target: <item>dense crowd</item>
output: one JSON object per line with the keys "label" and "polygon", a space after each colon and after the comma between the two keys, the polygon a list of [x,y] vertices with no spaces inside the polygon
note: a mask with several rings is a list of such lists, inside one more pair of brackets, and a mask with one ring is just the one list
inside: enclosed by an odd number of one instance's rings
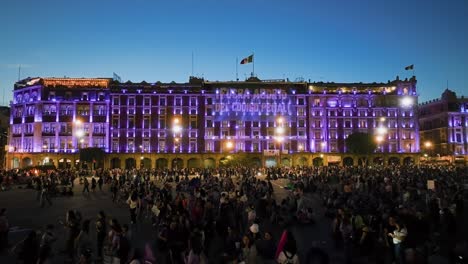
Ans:
{"label": "dense crowd", "polygon": [[[127,205],[129,212],[128,221],[121,223],[116,219],[108,219],[104,209],[95,217],[82,217],[78,211],[68,211],[62,224],[67,230],[67,237],[62,254],[69,263],[164,263],[332,263],[333,255],[342,254],[344,263],[462,263],[468,258],[464,222],[464,205],[467,177],[466,167],[410,166],[360,167],[231,168],[187,170],[101,170],[90,172],[67,170],[55,170],[33,176],[30,186],[36,189],[40,206],[53,205],[53,195],[73,195],[73,183],[79,183],[85,196],[90,192],[103,191],[103,184],[109,185],[112,199],[116,206]],[[24,263],[49,263],[55,256],[53,250],[57,227],[49,224],[38,237],[35,230],[13,249]],[[296,225],[314,225],[314,219],[322,213],[331,220],[330,235],[334,244],[331,252],[320,246],[303,246],[307,252],[299,252],[297,242],[292,231]],[[153,239],[144,245],[132,245],[135,227],[143,223],[151,223]],[[276,200],[272,181],[283,178],[290,193],[280,201]],[[5,241],[4,231],[7,212],[2,211],[0,218],[1,241]]]}

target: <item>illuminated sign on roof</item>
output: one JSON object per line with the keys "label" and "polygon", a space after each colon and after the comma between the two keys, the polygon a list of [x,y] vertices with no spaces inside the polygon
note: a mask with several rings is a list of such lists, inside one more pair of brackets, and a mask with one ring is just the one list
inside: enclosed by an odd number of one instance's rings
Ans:
{"label": "illuminated sign on roof", "polygon": [[43,81],[44,86],[56,86],[77,87],[96,87],[105,88],[109,87],[110,79],[100,79],[96,78],[92,79],[84,79],[64,78],[44,78]]}

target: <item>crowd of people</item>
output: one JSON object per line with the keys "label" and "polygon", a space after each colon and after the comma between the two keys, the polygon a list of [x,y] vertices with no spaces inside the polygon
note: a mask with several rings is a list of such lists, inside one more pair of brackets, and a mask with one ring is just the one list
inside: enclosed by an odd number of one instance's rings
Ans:
{"label": "crowd of people", "polygon": [[[89,173],[69,170],[53,171],[35,177],[33,185],[36,189],[40,206],[52,205],[51,195],[64,186],[71,186],[65,193],[73,191],[73,183],[81,185],[83,195],[88,195],[90,191],[110,192],[109,198],[118,207],[128,207],[128,220],[121,223],[115,218],[108,219],[103,209],[94,217],[82,217],[78,211],[69,210],[61,223],[67,230],[66,242],[61,253],[68,263],[182,263],[333,263],[334,259],[342,259],[344,263],[464,263],[468,256],[464,211],[465,189],[468,175],[465,167],[411,166],[258,168],[237,167],[215,169],[179,170],[100,170]],[[57,225],[47,225],[39,237],[34,230],[14,249],[23,263],[48,263],[56,256],[53,251]],[[319,245],[310,246],[310,241],[296,241],[298,226],[314,225],[317,219],[330,224],[331,250]],[[144,244],[135,242],[137,226],[149,224],[152,238]],[[272,182],[278,179],[286,183],[287,195],[280,200],[276,197]],[[102,189],[105,183],[109,188]]]}

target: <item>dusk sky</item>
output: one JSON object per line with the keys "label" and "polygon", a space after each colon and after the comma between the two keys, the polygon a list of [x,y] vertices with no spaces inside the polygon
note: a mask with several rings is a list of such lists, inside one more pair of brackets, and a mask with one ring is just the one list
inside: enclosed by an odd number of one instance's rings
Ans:
{"label": "dusk sky", "polygon": [[[352,0],[329,0],[325,1],[307,0],[236,0],[79,0],[1,0],[0,5],[0,87],[5,97],[0,96],[1,104],[10,101],[12,87],[18,76],[18,65],[22,65],[21,77],[112,77],[113,72],[119,73],[123,81],[171,82],[186,82],[191,74],[191,57],[194,52],[194,74],[209,80],[235,80],[236,56],[239,60],[255,52],[255,74],[262,79],[288,78],[294,80],[299,77],[312,81],[355,82],[386,82],[398,76],[403,79],[411,76],[412,72],[403,70],[405,66],[413,64],[418,81],[419,102],[438,98],[447,85],[459,95],[468,96],[468,0]],[[239,65],[239,78],[243,81],[253,68],[249,65]]]}

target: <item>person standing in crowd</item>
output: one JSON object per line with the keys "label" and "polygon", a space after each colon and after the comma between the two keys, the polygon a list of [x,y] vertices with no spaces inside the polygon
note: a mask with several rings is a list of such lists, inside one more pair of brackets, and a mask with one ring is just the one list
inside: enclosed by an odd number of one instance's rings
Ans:
{"label": "person standing in crowd", "polygon": [[46,226],[46,229],[41,238],[39,253],[39,258],[37,262],[37,264],[42,264],[49,263],[49,262],[53,255],[53,244],[56,240],[56,238],[54,232],[54,226],[50,224]]}
{"label": "person standing in crowd", "polygon": [[404,242],[408,234],[408,232],[406,228],[399,219],[396,219],[394,223],[395,227],[395,229],[392,234],[391,232],[387,234],[392,238],[394,246],[394,251],[395,259],[397,264],[404,264],[405,262],[404,247]]}
{"label": "person standing in crowd", "polygon": [[138,211],[141,205],[140,200],[136,191],[133,191],[129,197],[127,201],[127,203],[129,206],[130,214],[131,224],[135,224],[136,222]]}
{"label": "person standing in crowd", "polygon": [[86,191],[89,195],[89,182],[87,178],[85,176],[84,178],[83,185],[83,189],[82,193],[84,194]]}
{"label": "person standing in crowd", "polygon": [[2,208],[0,211],[0,252],[8,247],[9,241],[8,237],[9,229],[9,222],[6,213],[7,212],[6,208]]}
{"label": "person standing in crowd", "polygon": [[81,229],[74,242],[74,247],[76,252],[76,256],[79,257],[83,252],[90,251],[91,249],[91,241],[89,232],[90,228],[90,219],[89,221],[88,219],[83,221]]}
{"label": "person standing in crowd", "polygon": [[44,182],[42,185],[42,189],[41,193],[40,202],[41,207],[44,207],[46,201],[48,202],[49,206],[52,206],[52,203],[50,197],[50,190],[51,186],[48,184]]}
{"label": "person standing in crowd", "polygon": [[103,182],[104,182],[102,177],[99,177],[98,182],[98,186],[100,191],[102,191]]}
{"label": "person standing in crowd", "polygon": [[91,188],[92,192],[95,192],[96,187],[97,183],[97,182],[94,176],[93,175],[91,182]]}
{"label": "person standing in crowd", "polygon": [[98,260],[102,260],[103,256],[104,240],[105,242],[106,234],[106,219],[105,215],[103,211],[98,212],[98,218],[96,221],[96,235],[97,241],[96,246],[97,244],[97,251],[96,249],[97,254],[97,258]]}
{"label": "person standing in crowd", "polygon": [[75,214],[73,210],[69,210],[66,215],[66,217],[65,222],[60,222],[67,230],[66,240],[65,244],[65,248],[64,252],[68,258],[68,262],[69,261],[73,262],[74,254],[74,246],[75,240],[78,235],[80,231],[79,224]]}

